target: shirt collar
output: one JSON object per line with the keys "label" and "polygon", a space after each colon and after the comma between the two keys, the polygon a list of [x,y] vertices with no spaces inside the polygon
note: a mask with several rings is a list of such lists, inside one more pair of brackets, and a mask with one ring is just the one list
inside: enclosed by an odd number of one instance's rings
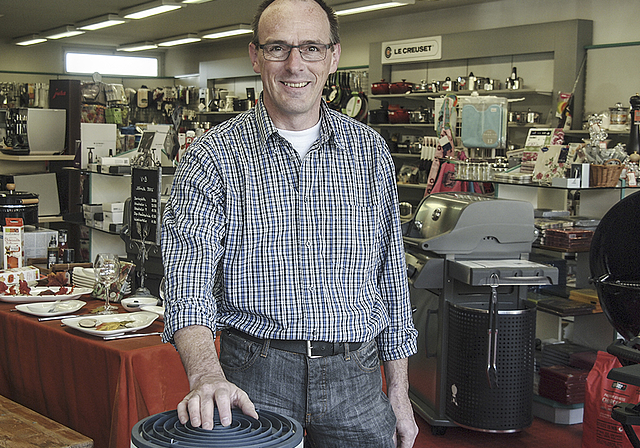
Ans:
{"label": "shirt collar", "polygon": [[[332,141],[338,150],[344,150],[348,147],[344,143],[344,136],[335,130],[342,128],[341,124],[333,114],[334,112],[327,105],[325,101],[321,101],[320,108],[320,142],[323,146],[328,142]],[[274,138],[281,138],[274,124],[269,116],[263,101],[263,94],[261,93],[255,109],[257,126],[261,148],[258,150],[262,153],[269,152],[268,140]]]}

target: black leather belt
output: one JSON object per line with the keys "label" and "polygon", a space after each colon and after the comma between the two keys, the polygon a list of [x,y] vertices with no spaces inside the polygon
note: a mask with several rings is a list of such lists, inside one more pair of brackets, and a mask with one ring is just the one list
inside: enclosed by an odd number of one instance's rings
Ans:
{"label": "black leather belt", "polygon": [[[332,342],[314,341],[269,339],[269,346],[279,350],[306,355],[310,358],[317,358],[336,355],[345,353],[345,343],[341,342],[331,343]],[[263,344],[268,340],[255,337],[233,328],[228,328],[226,331],[244,339],[256,343]],[[348,343],[350,352],[358,350],[362,344],[361,342]]]}

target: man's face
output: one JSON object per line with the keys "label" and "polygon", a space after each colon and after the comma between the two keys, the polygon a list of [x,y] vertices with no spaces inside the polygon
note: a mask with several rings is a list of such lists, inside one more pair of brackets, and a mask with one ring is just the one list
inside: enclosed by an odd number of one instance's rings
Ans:
{"label": "man's face", "polygon": [[[294,48],[286,61],[265,61],[263,51],[251,44],[249,50],[254,71],[260,74],[263,82],[263,96],[265,104],[271,118],[277,127],[290,130],[301,130],[309,128],[316,124],[319,118],[319,108],[323,89],[328,75],[337,70],[341,46],[337,44],[328,50],[325,60],[312,62],[304,61],[298,49]],[[295,46],[308,43],[323,44],[330,44],[330,26],[325,13],[319,5],[313,1],[293,0],[276,0],[263,12],[257,29],[260,45],[276,43]]]}

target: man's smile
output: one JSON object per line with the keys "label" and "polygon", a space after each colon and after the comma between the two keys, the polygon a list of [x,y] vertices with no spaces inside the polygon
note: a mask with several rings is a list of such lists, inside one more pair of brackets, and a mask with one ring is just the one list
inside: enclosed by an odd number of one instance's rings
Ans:
{"label": "man's smile", "polygon": [[309,82],[300,82],[296,83],[283,81],[282,83],[286,86],[289,87],[296,88],[300,88],[305,87],[311,83]]}

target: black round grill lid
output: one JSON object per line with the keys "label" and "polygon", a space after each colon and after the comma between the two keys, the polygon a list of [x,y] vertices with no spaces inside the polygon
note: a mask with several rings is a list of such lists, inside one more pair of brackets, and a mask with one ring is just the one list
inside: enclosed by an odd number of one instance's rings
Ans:
{"label": "black round grill lid", "polygon": [[280,448],[295,448],[302,447],[303,433],[301,425],[295,420],[268,411],[258,410],[259,420],[247,416],[237,410],[232,410],[232,423],[226,427],[221,426],[216,408],[214,419],[214,430],[208,430],[192,427],[189,422],[185,425],[180,423],[177,417],[177,411],[173,410],[148,417],[135,424],[132,431],[131,446],[138,448],[156,448],[160,447],[183,448],[255,448],[259,447]]}
{"label": "black round grill lid", "polygon": [[593,236],[589,257],[591,275],[597,290],[601,305],[605,314],[618,333],[628,341],[640,335],[640,192],[636,192],[621,200],[610,209],[601,220]]}

